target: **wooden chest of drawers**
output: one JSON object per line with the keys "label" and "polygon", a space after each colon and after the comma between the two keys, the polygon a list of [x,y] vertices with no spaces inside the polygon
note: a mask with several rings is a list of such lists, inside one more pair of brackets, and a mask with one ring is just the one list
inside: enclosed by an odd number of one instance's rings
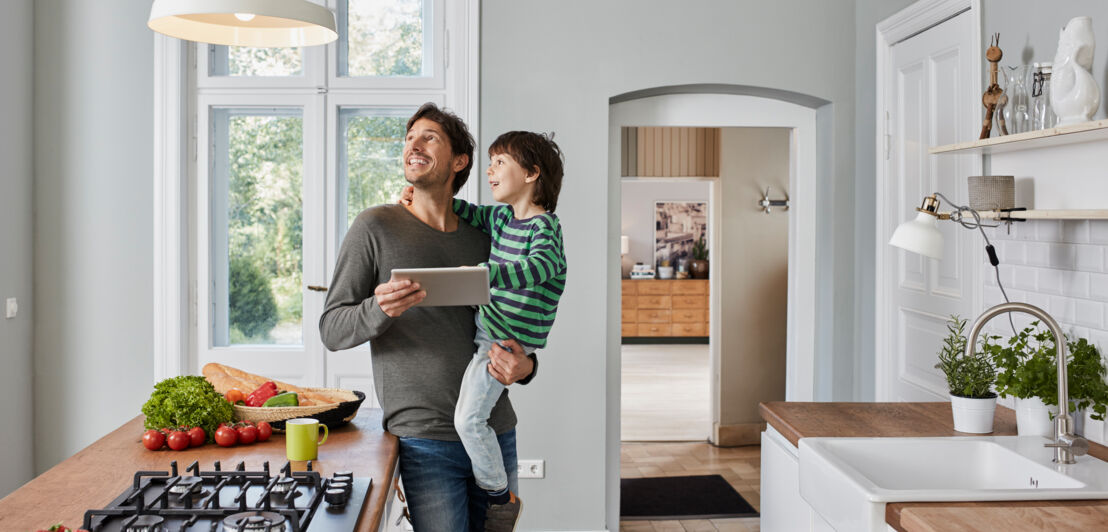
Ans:
{"label": "wooden chest of drawers", "polygon": [[623,337],[708,337],[709,305],[708,300],[709,280],[622,280],[622,310],[621,329]]}

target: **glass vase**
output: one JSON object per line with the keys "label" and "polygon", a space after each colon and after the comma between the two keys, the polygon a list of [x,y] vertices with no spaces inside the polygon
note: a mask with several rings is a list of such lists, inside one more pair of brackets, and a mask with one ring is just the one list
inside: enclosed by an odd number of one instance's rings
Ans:
{"label": "glass vase", "polygon": [[1006,101],[1002,111],[1002,114],[1008,134],[1022,133],[1030,130],[1032,122],[1030,94],[1028,87],[1028,76],[1031,69],[1026,65],[1011,67],[1005,67],[1001,69],[1005,79],[1004,94]]}

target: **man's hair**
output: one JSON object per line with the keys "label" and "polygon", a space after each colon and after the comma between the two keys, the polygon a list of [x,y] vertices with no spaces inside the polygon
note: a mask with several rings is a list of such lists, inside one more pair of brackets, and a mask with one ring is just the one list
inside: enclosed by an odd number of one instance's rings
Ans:
{"label": "man's hair", "polygon": [[453,182],[453,193],[457,193],[467,180],[474,161],[475,142],[465,123],[454,113],[440,108],[433,103],[429,102],[422,105],[410,119],[407,123],[406,132],[411,130],[414,123],[420,119],[425,118],[434,122],[441,126],[450,144],[452,155],[468,155],[467,165],[456,173]]}
{"label": "man's hair", "polygon": [[553,134],[548,135],[524,131],[512,131],[500,135],[489,148],[490,158],[498,154],[508,154],[528,173],[538,169],[539,176],[532,201],[541,206],[547,211],[554,213],[562,184],[564,159],[562,152],[553,139]]}

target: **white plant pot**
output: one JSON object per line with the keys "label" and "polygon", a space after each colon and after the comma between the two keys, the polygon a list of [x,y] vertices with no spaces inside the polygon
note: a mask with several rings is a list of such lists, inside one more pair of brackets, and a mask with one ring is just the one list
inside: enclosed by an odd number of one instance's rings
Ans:
{"label": "white plant pot", "polygon": [[1054,432],[1052,416],[1057,414],[1059,410],[1057,406],[1046,406],[1038,396],[1030,398],[1016,398],[1017,430],[1019,436],[1037,436],[1052,437]]}
{"label": "white plant pot", "polygon": [[996,397],[988,398],[968,398],[950,395],[955,430],[962,433],[984,434],[993,432],[993,423],[996,405]]}

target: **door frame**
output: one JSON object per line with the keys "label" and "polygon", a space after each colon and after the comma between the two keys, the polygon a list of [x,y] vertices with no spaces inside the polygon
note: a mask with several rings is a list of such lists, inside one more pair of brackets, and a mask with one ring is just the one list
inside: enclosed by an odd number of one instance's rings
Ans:
{"label": "door frame", "polygon": [[[830,210],[821,210],[815,193],[807,194],[800,191],[816,191],[821,175],[817,162],[820,135],[817,126],[820,109],[830,102],[800,94],[754,87],[706,85],[663,87],[616,96],[609,100],[608,231],[607,335],[606,362],[606,501],[608,525],[615,526],[619,523],[621,362],[620,357],[620,296],[621,262],[619,236],[621,232],[620,182],[621,128],[626,126],[773,127],[790,129],[790,190],[789,225],[788,308],[786,368],[786,401],[811,401],[817,398],[816,354],[820,331],[829,331],[830,313],[817,313],[817,305],[830,303],[818,299],[820,271],[816,264],[830,264],[817,251],[819,217],[832,215]],[[719,422],[719,341],[720,283],[710,283],[710,392],[713,420]],[[720,279],[720,261],[710,261],[709,279]],[[712,232],[709,250],[722,245],[719,230]],[[721,208],[712,209],[712,225],[718,229]]]}
{"label": "door frame", "polygon": [[[896,257],[889,250],[882,228],[905,221],[894,219],[895,208],[882,202],[887,191],[886,184],[892,173],[889,163],[886,142],[890,133],[887,115],[893,102],[887,97],[887,79],[894,69],[892,62],[892,47],[901,42],[967,11],[975,21],[972,25],[972,42],[981,43],[981,0],[920,0],[880,22],[875,27],[876,49],[876,115],[879,126],[875,132],[875,196],[877,200],[874,229],[875,247],[875,276],[874,357],[875,401],[891,401],[890,380],[896,368],[891,353],[884,353],[883,348],[889,339],[888,329],[893,319],[884,311],[890,307],[892,294],[887,288],[886,267]],[[970,77],[974,95],[982,92],[982,77],[978,67]],[[973,295],[975,308],[980,306],[980,287],[975,285]]]}

